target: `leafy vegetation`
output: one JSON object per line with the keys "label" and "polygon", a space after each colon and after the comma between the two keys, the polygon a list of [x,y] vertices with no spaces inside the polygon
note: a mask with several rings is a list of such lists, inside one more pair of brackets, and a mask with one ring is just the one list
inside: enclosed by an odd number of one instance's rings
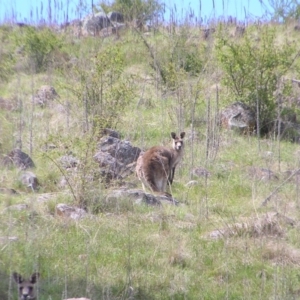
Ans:
{"label": "leafy vegetation", "polygon": [[[268,132],[273,125],[272,121],[276,118],[276,91],[279,87],[279,83],[291,68],[295,58],[295,44],[288,42],[278,45],[276,41],[275,29],[263,26],[258,28],[250,27],[242,40],[231,40],[220,32],[216,47],[217,55],[224,72],[223,83],[229,88],[236,99],[245,102],[259,114],[260,124],[262,132]],[[282,93],[286,92],[288,83],[283,83],[287,85],[282,88]],[[255,39],[255,44],[252,39]]]}
{"label": "leafy vegetation", "polygon": [[154,0],[115,0],[110,5],[105,2],[100,2],[99,6],[107,12],[112,11],[116,11],[122,13],[126,21],[142,20],[144,22],[151,20],[156,20],[163,11],[163,6],[160,1]]}

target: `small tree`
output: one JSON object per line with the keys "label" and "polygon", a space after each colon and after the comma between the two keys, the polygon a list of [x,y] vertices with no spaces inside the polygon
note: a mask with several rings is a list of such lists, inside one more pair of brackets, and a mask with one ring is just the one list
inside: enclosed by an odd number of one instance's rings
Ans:
{"label": "small tree", "polygon": [[144,22],[151,20],[159,15],[163,11],[163,7],[161,3],[157,0],[115,0],[110,6],[103,2],[100,2],[100,7],[101,7],[108,12],[110,10],[118,11],[123,14],[126,21],[140,20]]}
{"label": "small tree", "polygon": [[264,26],[263,27],[252,28],[248,28],[247,32],[243,39],[238,41],[225,37],[223,33],[218,35],[216,47],[217,57],[224,72],[223,81],[224,85],[228,87],[235,99],[243,101],[253,108],[259,113],[260,129],[262,133],[266,133],[269,129],[275,118],[276,112],[276,104],[275,93],[280,79],[289,69],[294,61],[293,54],[295,51],[295,46],[287,41],[279,45],[276,41],[275,30]]}
{"label": "small tree", "polygon": [[100,130],[106,127],[110,127],[115,128],[120,121],[120,116],[125,108],[133,97],[133,86],[130,78],[124,75],[123,73],[125,62],[125,57],[118,45],[112,45],[101,51],[95,56],[91,57],[85,61],[85,69],[78,65],[74,68],[74,74],[80,83],[76,85],[71,84],[66,87],[77,97],[83,108],[87,117],[87,126],[91,125],[95,126]]}

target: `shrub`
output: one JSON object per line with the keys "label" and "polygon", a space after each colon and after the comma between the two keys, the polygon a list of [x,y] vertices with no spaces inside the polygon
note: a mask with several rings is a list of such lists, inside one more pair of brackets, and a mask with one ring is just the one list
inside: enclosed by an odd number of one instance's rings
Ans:
{"label": "shrub", "polygon": [[276,104],[275,93],[282,77],[290,68],[294,60],[293,55],[295,48],[293,44],[286,42],[279,45],[276,41],[275,29],[264,26],[257,28],[258,37],[255,37],[254,29],[249,27],[243,39],[239,40],[233,40],[228,37],[220,30],[216,42],[216,50],[218,59],[224,72],[223,81],[224,85],[227,86],[236,99],[243,101],[259,112],[260,130],[263,134],[269,131],[276,114]]}
{"label": "shrub", "polygon": [[38,73],[46,70],[49,63],[51,59],[51,55],[55,49],[61,48],[62,44],[58,37],[48,28],[39,29],[29,26],[24,28],[24,32],[20,37],[20,34],[16,34],[15,38],[17,45],[24,47],[25,54],[28,59],[28,61],[31,71]]}
{"label": "shrub", "polygon": [[129,101],[133,96],[133,90],[132,83],[129,77],[125,76],[123,73],[125,62],[125,58],[119,45],[112,45],[101,51],[99,51],[97,55],[90,58],[84,63],[90,67],[86,68],[81,68],[80,64],[74,68],[74,73],[78,79],[79,84],[75,86],[71,83],[67,87],[77,98],[82,104],[83,109],[85,110],[90,122],[100,130],[107,127],[111,128],[115,128],[120,121],[120,117],[125,107],[128,105]]}

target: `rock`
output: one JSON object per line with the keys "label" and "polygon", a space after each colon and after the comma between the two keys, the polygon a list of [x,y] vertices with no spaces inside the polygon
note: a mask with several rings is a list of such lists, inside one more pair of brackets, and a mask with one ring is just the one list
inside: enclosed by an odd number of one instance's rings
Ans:
{"label": "rock", "polygon": [[186,187],[190,187],[195,186],[199,184],[198,181],[194,180],[192,180],[185,184]]}
{"label": "rock", "polygon": [[257,180],[266,181],[273,180],[277,180],[279,179],[277,175],[272,171],[268,169],[252,166],[248,168],[248,173],[250,176],[251,177]]}
{"label": "rock", "polygon": [[5,99],[0,97],[0,109],[2,110],[11,111],[15,111],[17,110],[19,106],[16,100],[12,99]]}
{"label": "rock", "polygon": [[211,173],[207,170],[201,167],[196,167],[198,168],[194,168],[192,171],[192,175],[198,177],[210,177],[211,175]]}
{"label": "rock", "polygon": [[164,204],[177,205],[179,204],[179,202],[173,198],[168,196],[162,195],[156,195],[150,194],[138,189],[130,189],[122,188],[124,189],[119,189],[113,190],[107,195],[105,200],[107,203],[114,202],[123,201],[121,200],[127,199],[131,201],[135,204],[145,204],[153,206],[156,206]]}
{"label": "rock", "polygon": [[0,188],[0,194],[14,195],[18,195],[18,192],[13,189],[7,188]]}
{"label": "rock", "polygon": [[17,148],[13,150],[7,155],[2,159],[2,164],[7,167],[11,167],[13,165],[18,168],[24,170],[25,170],[29,168],[35,168],[35,165],[33,161],[29,156],[29,155],[21,151],[21,150]]}
{"label": "rock", "polygon": [[106,136],[101,138],[97,146],[99,150],[94,156],[95,161],[99,164],[101,176],[109,183],[113,179],[122,179],[130,175],[134,172],[135,168],[135,163],[142,149],[132,146],[129,141],[123,141],[117,138],[110,136]]}
{"label": "rock", "polygon": [[59,96],[54,88],[54,87],[47,85],[42,85],[34,96],[34,103],[40,105],[41,107],[45,107],[50,102],[48,101],[52,101]]}
{"label": "rock", "polygon": [[227,107],[221,112],[220,117],[221,126],[228,129],[236,129],[240,132],[245,133],[252,133],[254,130],[256,126],[256,119],[255,114],[251,108],[247,105],[241,102],[235,102]]}
{"label": "rock", "polygon": [[109,12],[107,15],[107,16],[111,22],[124,23],[124,18],[123,14],[119,13],[120,12],[111,11],[113,12]]}
{"label": "rock", "polygon": [[63,168],[67,169],[76,168],[79,164],[79,160],[76,158],[71,154],[67,155],[65,155],[60,158],[59,160],[61,164],[63,167]]}
{"label": "rock", "polygon": [[231,224],[227,224],[226,227],[214,230],[206,235],[208,238],[215,239],[237,236],[262,237],[262,236],[283,237],[285,233],[285,226],[294,226],[295,222],[289,218],[275,212],[271,212],[263,215],[250,218],[243,222]]}
{"label": "rock", "polygon": [[17,205],[12,205],[8,207],[7,206],[7,210],[12,210],[19,211],[26,210],[28,209],[28,205],[26,204],[15,204]]}
{"label": "rock", "polygon": [[39,188],[39,184],[38,180],[36,176],[33,172],[27,171],[23,172],[22,172],[19,177],[20,182],[25,186],[29,188],[33,191],[37,191]]}
{"label": "rock", "polygon": [[121,138],[120,133],[114,130],[109,128],[106,128],[102,130],[102,134],[105,135],[106,135],[119,139]]}
{"label": "rock", "polygon": [[110,21],[106,14],[102,12],[95,13],[97,14],[87,16],[83,22],[83,28],[84,32],[88,35],[94,36],[98,36],[100,32],[102,29],[107,27],[110,25]]}
{"label": "rock", "polygon": [[80,208],[67,205],[68,204],[59,203],[56,207],[56,214],[59,216],[72,219],[75,220],[79,220],[87,216],[87,212],[83,209]]}

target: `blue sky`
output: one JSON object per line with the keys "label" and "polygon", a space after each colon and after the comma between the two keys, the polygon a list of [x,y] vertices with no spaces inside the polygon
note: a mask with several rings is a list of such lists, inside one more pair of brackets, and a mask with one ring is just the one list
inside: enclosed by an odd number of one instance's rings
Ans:
{"label": "blue sky", "polygon": [[[268,5],[268,0],[172,0],[162,0],[166,6],[165,21],[169,20],[171,11],[176,15],[177,21],[186,17],[188,12],[193,12],[194,17],[198,20],[202,19],[204,22],[211,19],[217,19],[222,16],[227,17],[231,16],[235,17],[239,20],[250,20],[260,18],[266,15],[266,11],[272,11]],[[92,3],[100,3],[96,0],[10,0],[0,0],[0,22],[9,21],[25,22],[36,23],[42,19],[49,21],[49,7],[51,7],[51,20],[61,22],[67,19],[67,15],[69,21],[83,16],[90,12]],[[82,8],[78,10],[79,2],[86,4]]]}

